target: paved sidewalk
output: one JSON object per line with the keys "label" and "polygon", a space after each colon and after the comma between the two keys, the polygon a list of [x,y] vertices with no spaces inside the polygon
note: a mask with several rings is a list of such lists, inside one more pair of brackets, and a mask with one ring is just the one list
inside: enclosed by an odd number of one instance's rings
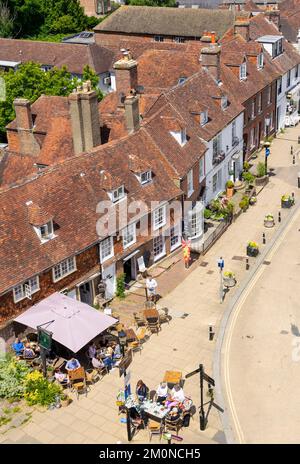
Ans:
{"label": "paved sidewalk", "polygon": [[[221,305],[219,301],[219,275],[217,267],[217,260],[221,255],[225,260],[225,269],[234,271],[238,281],[236,289],[246,275],[245,264],[246,245],[249,240],[262,243],[262,232],[266,233],[267,241],[274,233],[276,228],[268,230],[263,227],[264,216],[268,213],[273,213],[276,219],[279,210],[281,195],[295,191],[297,201],[300,197],[297,188],[297,173],[300,166],[292,166],[290,151],[291,140],[297,141],[298,129],[293,127],[281,135],[272,143],[269,167],[275,169],[269,183],[259,195],[257,204],[241,215],[204,257],[194,263],[191,270],[185,271],[181,261],[157,278],[162,296],[161,304],[168,307],[174,316],[169,325],[164,324],[160,333],[154,336],[145,344],[141,354],[135,354],[131,369],[132,387],[140,377],[153,390],[162,379],[165,371],[171,369],[181,370],[184,375],[198,367],[202,362],[208,375],[212,375],[212,362],[215,343],[208,340],[208,327],[211,323],[217,329],[227,303],[236,290],[232,288]],[[118,389],[122,387],[123,379],[118,378],[118,372],[114,371],[92,387],[87,398],[81,397],[79,401],[75,400],[69,407],[53,411],[34,412],[31,422],[0,437],[4,443],[37,443],[126,443],[126,424],[121,424],[117,411],[115,400]],[[179,431],[184,443],[219,443],[224,442],[220,419],[216,410],[212,409],[209,418],[209,425],[205,432],[200,432],[198,416],[191,420],[190,427]],[[199,378],[195,376],[187,379],[184,388],[186,394],[192,396],[195,404],[199,407]],[[132,443],[148,443],[149,439],[147,431],[140,431]],[[283,222],[287,212],[281,210]],[[169,293],[167,290],[169,286],[173,288]],[[180,317],[183,313],[187,314],[184,318]]]}

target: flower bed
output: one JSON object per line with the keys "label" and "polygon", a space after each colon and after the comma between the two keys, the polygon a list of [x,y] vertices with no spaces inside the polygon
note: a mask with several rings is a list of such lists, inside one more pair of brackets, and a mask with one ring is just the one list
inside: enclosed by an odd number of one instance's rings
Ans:
{"label": "flower bed", "polygon": [[249,242],[246,250],[247,256],[252,257],[256,257],[259,253],[259,248],[257,243],[255,242]]}

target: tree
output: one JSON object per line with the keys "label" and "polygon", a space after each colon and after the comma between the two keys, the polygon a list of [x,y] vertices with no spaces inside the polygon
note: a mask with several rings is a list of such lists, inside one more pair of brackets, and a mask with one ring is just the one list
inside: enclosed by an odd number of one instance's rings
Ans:
{"label": "tree", "polygon": [[8,3],[0,0],[0,37],[7,37],[9,38],[13,36],[14,24],[15,17],[14,17],[9,8]]}
{"label": "tree", "polygon": [[[15,98],[26,98],[33,103],[41,94],[49,95],[68,96],[80,83],[79,79],[71,74],[66,67],[59,68],[54,68],[47,72],[42,71],[39,63],[30,62],[21,64],[15,73],[12,69],[7,72],[0,71],[0,78],[4,78],[6,89],[6,101],[0,101],[0,139],[5,141],[5,128],[8,123],[14,119],[15,115],[13,103]],[[102,92],[97,88],[98,82],[98,77],[92,69],[86,66],[83,72],[83,80],[91,79],[92,87],[97,91],[99,101],[102,97]]]}

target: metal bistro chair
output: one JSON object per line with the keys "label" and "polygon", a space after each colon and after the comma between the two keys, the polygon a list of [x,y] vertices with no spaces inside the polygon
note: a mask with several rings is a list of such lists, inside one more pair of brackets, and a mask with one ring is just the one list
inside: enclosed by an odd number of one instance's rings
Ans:
{"label": "metal bistro chair", "polygon": [[166,417],[164,423],[166,432],[171,431],[175,431],[177,435],[179,431],[182,426],[182,419],[180,416],[176,421],[174,420],[172,421]]}
{"label": "metal bistro chair", "polygon": [[149,420],[148,424],[149,438],[150,442],[151,440],[153,435],[158,435],[160,440],[161,441],[163,430],[164,432],[164,427],[163,423],[159,423],[155,421],[151,420]]}
{"label": "metal bistro chair", "polygon": [[151,333],[156,333],[158,336],[158,333],[161,329],[160,323],[158,318],[157,320],[148,320],[147,323],[149,329]]}
{"label": "metal bistro chair", "polygon": [[137,313],[133,313],[134,317],[135,325],[136,323],[137,328],[142,327],[147,325],[147,323],[146,319]]}
{"label": "metal bistro chair", "polygon": [[78,400],[79,398],[79,393],[81,392],[86,394],[87,397],[88,387],[86,381],[86,375],[85,371],[83,367],[79,367],[78,369],[72,370],[68,372],[69,381],[71,390],[76,392],[77,398]]}

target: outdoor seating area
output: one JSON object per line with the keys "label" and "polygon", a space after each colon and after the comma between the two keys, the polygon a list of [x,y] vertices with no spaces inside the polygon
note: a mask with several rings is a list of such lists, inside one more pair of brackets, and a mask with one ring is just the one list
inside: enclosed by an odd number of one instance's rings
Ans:
{"label": "outdoor seating area", "polygon": [[135,392],[128,395],[125,391],[120,390],[118,394],[116,403],[119,408],[119,414],[126,414],[126,420],[121,418],[121,422],[125,422],[130,421],[130,435],[128,438],[129,442],[139,430],[147,430],[149,434],[149,440],[151,441],[153,436],[157,436],[161,441],[163,434],[170,434],[169,439],[181,439],[177,436],[182,427],[188,427],[193,416],[196,410],[190,397],[184,393],[183,386],[182,373],[178,371],[166,371],[162,381],[155,390],[151,390],[144,384],[142,380],[138,381]]}

